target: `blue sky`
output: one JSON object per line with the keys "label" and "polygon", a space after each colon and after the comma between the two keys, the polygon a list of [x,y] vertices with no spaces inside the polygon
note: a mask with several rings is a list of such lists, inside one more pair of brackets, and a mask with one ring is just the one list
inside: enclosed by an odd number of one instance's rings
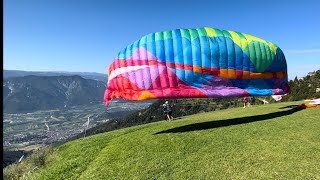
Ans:
{"label": "blue sky", "polygon": [[320,69],[320,10],[320,1],[314,0],[298,0],[284,1],[270,0],[266,1],[250,0],[161,0],[154,1],[150,0],[14,0],[4,0],[4,63],[4,69],[13,70],[40,71],[62,71],[107,73],[107,69],[119,51],[136,40],[149,33],[180,28],[188,28],[209,27],[237,31],[250,34],[275,43],[284,51],[288,65],[289,78],[305,76],[308,72]]}

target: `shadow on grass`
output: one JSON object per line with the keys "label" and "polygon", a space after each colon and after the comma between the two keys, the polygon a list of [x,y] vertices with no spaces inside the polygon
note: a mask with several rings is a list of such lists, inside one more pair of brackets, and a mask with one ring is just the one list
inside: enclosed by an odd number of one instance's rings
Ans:
{"label": "shadow on grass", "polygon": [[275,112],[267,114],[252,116],[236,118],[223,120],[213,121],[198,123],[191,124],[174,128],[158,132],[153,135],[159,134],[170,133],[179,133],[193,131],[204,130],[228,126],[241,124],[254,122],[259,121],[267,120],[278,117],[285,116],[292,114],[303,109],[299,108],[294,108],[285,111]]}

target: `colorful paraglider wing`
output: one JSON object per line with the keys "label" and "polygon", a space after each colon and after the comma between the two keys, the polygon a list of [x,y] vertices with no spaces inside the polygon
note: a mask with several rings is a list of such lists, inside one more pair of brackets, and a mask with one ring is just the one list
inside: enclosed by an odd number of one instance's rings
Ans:
{"label": "colorful paraglider wing", "polygon": [[267,96],[287,93],[289,90],[287,79],[287,67],[285,57],[282,51],[275,44],[247,34],[210,28],[200,28],[196,29],[178,29],[171,31],[152,33],[131,44],[119,52],[113,63],[110,65],[108,75],[108,82],[104,98],[106,105],[114,98],[121,98],[129,100],[165,99],[174,98],[192,98],[257,96]]}
{"label": "colorful paraglider wing", "polygon": [[316,99],[308,100],[304,100],[310,104],[320,105],[320,98],[314,98]]}

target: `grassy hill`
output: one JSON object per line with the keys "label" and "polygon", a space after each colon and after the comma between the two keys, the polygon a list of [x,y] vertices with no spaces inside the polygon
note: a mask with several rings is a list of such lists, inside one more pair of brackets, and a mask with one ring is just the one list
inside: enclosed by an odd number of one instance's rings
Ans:
{"label": "grassy hill", "polygon": [[[27,160],[20,165],[32,169],[29,178],[34,179],[320,179],[320,109],[314,108],[300,110],[292,109],[291,105],[298,105],[303,102],[287,102],[255,106],[248,108],[235,108],[186,116],[180,119],[169,122],[162,121],[126,128],[72,141],[53,149],[46,158],[43,167],[39,169],[31,168],[30,161]],[[17,165],[13,165],[4,170],[4,174],[10,174]]]}

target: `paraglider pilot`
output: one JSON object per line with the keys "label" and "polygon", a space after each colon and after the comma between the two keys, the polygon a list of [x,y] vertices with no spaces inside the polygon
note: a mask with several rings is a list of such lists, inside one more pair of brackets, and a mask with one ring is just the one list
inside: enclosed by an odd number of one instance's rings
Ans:
{"label": "paraglider pilot", "polygon": [[248,107],[249,107],[248,100],[248,98],[247,97],[243,97],[243,108],[246,108],[246,104],[247,106]]}
{"label": "paraglider pilot", "polygon": [[172,108],[173,106],[168,103],[170,102],[166,101],[162,106],[163,110],[166,114],[166,117],[168,121],[173,120],[172,112]]}

